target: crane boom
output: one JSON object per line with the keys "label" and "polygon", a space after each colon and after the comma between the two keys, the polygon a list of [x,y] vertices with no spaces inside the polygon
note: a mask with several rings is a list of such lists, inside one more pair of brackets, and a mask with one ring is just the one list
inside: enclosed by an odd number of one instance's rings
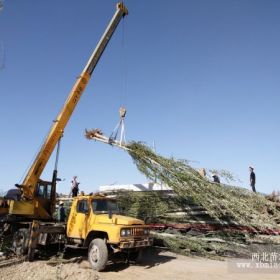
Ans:
{"label": "crane boom", "polygon": [[117,4],[117,9],[104,33],[82,72],[71,90],[65,103],[53,124],[41,148],[27,174],[23,182],[20,186],[22,190],[24,198],[29,199],[33,199],[38,181],[54,149],[56,145],[61,137],[66,126],[78,102],[85,89],[96,66],[101,56],[113,34],[119,23],[122,17],[127,16],[128,11],[124,4],[121,2]]}

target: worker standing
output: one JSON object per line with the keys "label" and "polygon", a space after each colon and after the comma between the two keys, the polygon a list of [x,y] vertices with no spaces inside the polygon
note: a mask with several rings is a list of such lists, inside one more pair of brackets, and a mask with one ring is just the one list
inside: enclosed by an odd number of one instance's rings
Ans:
{"label": "worker standing", "polygon": [[65,210],[63,201],[60,201],[59,204],[58,212],[57,213],[57,217],[59,222],[65,222],[66,214],[65,215]]}
{"label": "worker standing", "polygon": [[74,176],[71,182],[71,185],[72,197],[76,197],[78,195],[79,191],[79,187],[78,187],[80,183],[78,182],[77,181],[77,176]]}
{"label": "worker standing", "polygon": [[217,174],[213,173],[212,175],[213,181],[214,183],[218,183],[219,185],[220,181],[220,180]]}
{"label": "worker standing", "polygon": [[256,192],[255,183],[256,185],[256,176],[254,172],[254,168],[250,166],[249,168],[250,176],[250,185],[252,189],[253,192]]}

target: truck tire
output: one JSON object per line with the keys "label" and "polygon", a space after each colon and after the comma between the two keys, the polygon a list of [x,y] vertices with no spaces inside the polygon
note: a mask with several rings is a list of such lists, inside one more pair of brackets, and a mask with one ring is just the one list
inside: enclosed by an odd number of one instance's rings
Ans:
{"label": "truck tire", "polygon": [[104,240],[99,238],[97,238],[92,240],[89,246],[88,253],[88,259],[93,269],[93,270],[100,271],[104,270],[108,260],[108,249],[106,244]]}
{"label": "truck tire", "polygon": [[28,251],[28,246],[30,237],[29,230],[30,229],[24,228],[23,228],[16,231],[13,236],[12,245],[12,249],[15,254],[19,256],[22,255],[26,255]]}

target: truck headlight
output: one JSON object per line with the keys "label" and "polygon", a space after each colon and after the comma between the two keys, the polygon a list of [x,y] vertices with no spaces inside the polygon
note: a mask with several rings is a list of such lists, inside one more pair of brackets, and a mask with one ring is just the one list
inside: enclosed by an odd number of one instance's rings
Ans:
{"label": "truck headlight", "polygon": [[131,229],[122,229],[120,233],[120,235],[123,237],[132,235],[131,234]]}

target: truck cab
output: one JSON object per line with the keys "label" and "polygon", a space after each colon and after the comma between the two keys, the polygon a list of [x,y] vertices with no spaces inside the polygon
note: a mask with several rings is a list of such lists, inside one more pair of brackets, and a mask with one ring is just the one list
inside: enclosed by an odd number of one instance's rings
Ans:
{"label": "truck cab", "polygon": [[126,252],[135,258],[142,249],[152,244],[152,238],[150,237],[149,226],[145,225],[143,221],[135,218],[120,215],[116,200],[99,194],[100,195],[82,196],[74,197],[67,223],[67,238],[70,245],[79,247],[88,248],[88,258],[90,263],[94,269],[99,271],[104,269],[110,255],[119,252]]}

